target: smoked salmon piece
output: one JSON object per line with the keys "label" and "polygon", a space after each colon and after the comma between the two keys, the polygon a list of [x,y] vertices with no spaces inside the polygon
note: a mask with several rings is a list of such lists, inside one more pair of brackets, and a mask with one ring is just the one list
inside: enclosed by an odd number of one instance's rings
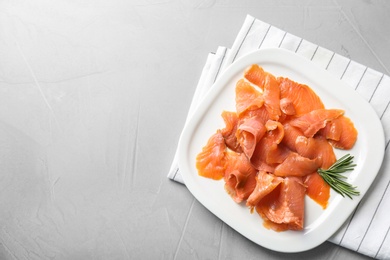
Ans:
{"label": "smoked salmon piece", "polygon": [[239,120],[243,120],[246,118],[255,117],[255,116],[259,118],[262,124],[263,122],[264,126],[269,119],[270,121],[270,117],[268,112],[264,106],[261,107],[253,110],[247,110],[239,115]]}
{"label": "smoked salmon piece", "polygon": [[277,176],[285,177],[290,176],[299,176],[301,177],[312,173],[316,171],[319,167],[319,160],[317,159],[310,159],[302,156],[297,153],[293,152],[291,152],[284,161],[275,168],[274,173]]}
{"label": "smoked salmon piece", "polygon": [[238,117],[236,113],[237,112],[223,111],[221,115],[225,123],[225,128],[221,129],[221,133],[225,141],[226,146],[233,151],[238,152],[242,152],[242,150],[240,144],[237,139],[236,135],[238,124]]}
{"label": "smoked salmon piece", "polygon": [[313,172],[313,173],[308,175],[304,177],[304,184],[307,188],[306,190],[306,194],[317,203],[324,209],[327,207],[330,196],[330,187],[317,172]]}
{"label": "smoked salmon piece", "polygon": [[281,144],[273,144],[269,149],[267,154],[266,157],[266,163],[270,165],[275,165],[280,164],[289,156],[292,151],[288,149],[285,145]]}
{"label": "smoked salmon piece", "polygon": [[256,85],[262,89],[263,90],[264,88],[265,78],[268,73],[266,73],[263,69],[263,68],[256,64],[254,64],[244,72],[244,78],[248,80],[250,82]]}
{"label": "smoked salmon piece", "polygon": [[286,97],[281,99],[280,100],[280,108],[281,110],[284,114],[289,116],[297,114],[296,113],[296,112],[293,101],[290,99]]}
{"label": "smoked salmon piece", "polygon": [[324,129],[322,129],[320,134],[328,139],[328,140],[335,148],[344,149],[348,150],[352,148],[356,142],[358,133],[353,123],[349,117],[341,116],[332,120],[326,125]]}
{"label": "smoked salmon piece", "polygon": [[270,228],[276,231],[293,230],[302,230],[304,222],[304,211],[305,207],[304,198],[306,189],[300,177],[286,177],[273,191],[262,199],[256,206],[256,212],[266,220],[264,224],[267,228]]}
{"label": "smoked salmon piece", "polygon": [[272,120],[268,120],[265,125],[265,127],[268,132],[269,137],[272,139],[274,143],[279,144],[282,140],[284,136],[284,130],[283,126],[280,122]]}
{"label": "smoked salmon piece", "polygon": [[277,144],[275,143],[274,142],[274,138],[267,133],[266,133],[264,137],[260,140],[256,146],[255,150],[250,160],[252,164],[257,170],[262,171],[274,173],[275,166],[271,164],[267,163],[267,159],[271,151],[277,148]]}
{"label": "smoked salmon piece", "polygon": [[235,202],[239,203],[248,198],[255,188],[256,184],[256,175],[257,171],[251,164],[247,158],[243,153],[240,154],[232,152],[227,154],[227,158],[226,169],[224,178],[225,180],[225,189]]}
{"label": "smoked salmon piece", "polygon": [[263,171],[259,171],[256,177],[256,184],[255,188],[251,194],[248,198],[246,204],[251,210],[252,213],[254,207],[267,195],[273,191],[282,181],[283,183],[283,178],[275,176],[275,175],[267,173]]}
{"label": "smoked salmon piece", "polygon": [[196,166],[199,175],[205,177],[210,178],[215,180],[219,180],[223,178],[225,173],[225,159],[226,147],[224,139],[220,131],[218,131],[210,137],[207,143],[203,148],[201,152],[197,155],[196,160]]}
{"label": "smoked salmon piece", "polygon": [[342,115],[343,115],[344,111],[339,109],[317,109],[313,110],[294,119],[289,122],[291,125],[296,127],[303,131],[304,135],[308,137],[312,137],[321,129],[325,127],[328,122]]}
{"label": "smoked salmon piece", "polygon": [[236,87],[236,111],[239,116],[244,112],[248,110],[254,110],[263,106],[264,102],[264,99],[262,93],[261,93],[254,88],[251,84],[246,81],[242,79],[237,82]]}
{"label": "smoked salmon piece", "polygon": [[313,110],[324,108],[324,105],[319,97],[309,86],[295,82],[289,79],[290,78],[279,77],[278,80],[280,84],[280,100],[286,99],[290,101],[293,105],[295,111],[295,115],[299,116],[300,115],[305,114]]}
{"label": "smoked salmon piece", "polygon": [[288,123],[284,123],[283,125],[284,131],[284,136],[282,140],[282,143],[287,146],[290,150],[296,152],[296,145],[295,147],[296,140],[299,136],[303,136],[304,135],[303,132],[299,128],[295,127]]}
{"label": "smoked salmon piece", "polygon": [[236,136],[239,143],[243,151],[248,158],[251,158],[255,149],[257,142],[263,137],[266,132],[266,127],[262,124],[261,119],[257,116],[255,116],[250,118],[246,118],[238,127],[236,132]]}
{"label": "smoked salmon piece", "polygon": [[264,90],[263,94],[264,100],[264,104],[269,114],[270,119],[277,121],[278,121],[280,116],[281,116],[280,103],[280,92],[279,83],[273,75],[269,74],[268,73],[265,77],[264,84]]}
{"label": "smoked salmon piece", "polygon": [[319,168],[327,169],[336,162],[336,156],[332,146],[325,138],[321,136],[311,137],[299,136],[296,140],[295,144],[297,151],[297,153],[301,155],[310,159],[317,159],[319,164]]}
{"label": "smoked salmon piece", "polygon": [[[313,138],[308,138],[304,136],[299,136],[296,141],[296,145],[298,153],[302,155],[312,159],[317,158],[320,164],[319,168],[327,169],[336,162],[336,156],[332,146],[325,138],[321,136],[317,136]],[[322,178],[316,171],[304,177],[304,183],[307,187],[306,194],[313,200],[320,205],[325,209],[327,207],[328,201],[330,197],[330,187]]]}

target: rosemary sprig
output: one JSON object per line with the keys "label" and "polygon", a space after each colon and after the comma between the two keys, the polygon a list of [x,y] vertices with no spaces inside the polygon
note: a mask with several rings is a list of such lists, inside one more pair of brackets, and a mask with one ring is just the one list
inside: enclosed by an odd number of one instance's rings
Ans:
{"label": "rosemary sprig", "polygon": [[356,196],[361,193],[356,189],[357,187],[350,184],[343,180],[348,177],[340,174],[348,171],[353,170],[356,165],[357,164],[353,164],[353,158],[355,158],[348,153],[339,159],[331,166],[327,170],[320,168],[317,170],[320,175],[330,186],[333,189],[344,197],[347,196],[352,199],[352,196]]}

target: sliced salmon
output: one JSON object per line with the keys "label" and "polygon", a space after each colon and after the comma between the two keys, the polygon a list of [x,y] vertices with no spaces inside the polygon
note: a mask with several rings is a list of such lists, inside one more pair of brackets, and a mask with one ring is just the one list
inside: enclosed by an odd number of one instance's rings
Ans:
{"label": "sliced salmon", "polygon": [[286,98],[290,102],[292,103],[295,111],[295,115],[299,116],[300,115],[305,114],[313,110],[324,108],[324,106],[320,98],[309,86],[302,84],[296,82],[289,79],[290,78],[279,77],[278,80],[280,83],[280,99],[282,100]]}
{"label": "sliced salmon", "polygon": [[253,191],[256,185],[256,177],[257,169],[253,168],[251,164],[247,158],[243,153],[240,154],[232,152],[229,152],[227,157],[226,169],[224,178],[225,182],[225,189],[235,202],[239,203],[248,198]]}
{"label": "sliced salmon", "polygon": [[[333,148],[330,144],[325,138],[321,136],[317,136],[313,138],[308,138],[303,136],[299,136],[296,141],[296,145],[298,153],[302,155],[312,159],[317,158],[320,163],[319,167],[324,169],[328,169],[337,160]],[[326,208],[330,197],[330,187],[316,171],[304,177],[304,183],[307,187],[306,193],[309,197],[320,205],[324,208]]]}
{"label": "sliced salmon", "polygon": [[321,129],[325,127],[328,122],[342,115],[343,115],[344,111],[340,109],[317,109],[302,115],[294,119],[289,122],[291,125],[296,127],[303,131],[304,135],[308,137],[312,137]]}
{"label": "sliced salmon", "polygon": [[285,97],[280,99],[280,108],[282,112],[286,115],[290,116],[292,115],[296,115],[296,112],[293,101],[289,98]]}
{"label": "sliced salmon", "polygon": [[297,151],[295,146],[296,140],[299,136],[304,136],[303,131],[298,128],[293,126],[289,123],[288,122],[283,124],[284,132],[284,136],[281,143],[282,143],[286,146],[292,151],[296,152]]}
{"label": "sliced salmon", "polygon": [[261,93],[254,88],[251,84],[246,81],[242,79],[237,82],[235,92],[236,90],[236,111],[238,115],[239,115],[248,110],[254,110],[259,108],[263,106],[264,102],[264,99],[262,93]]}
{"label": "sliced salmon", "polygon": [[221,133],[225,141],[226,146],[230,149],[236,152],[242,152],[241,146],[240,145],[237,139],[236,135],[238,124],[238,117],[236,113],[237,112],[223,111],[221,115],[225,123],[225,128],[221,129]]}
{"label": "sliced salmon", "polygon": [[225,159],[226,147],[224,139],[220,131],[218,131],[210,137],[206,145],[202,149],[202,151],[197,155],[196,160],[196,166],[199,175],[205,177],[210,178],[215,180],[219,180],[223,178],[225,173],[225,166],[226,168]]}
{"label": "sliced salmon", "polygon": [[270,120],[270,117],[268,112],[264,106],[261,107],[256,109],[251,110],[247,110],[239,115],[239,120],[245,120],[245,118],[255,117],[253,116],[255,116],[260,118],[261,122],[265,125],[268,120]]}
{"label": "sliced salmon", "polygon": [[289,156],[292,151],[282,144],[272,144],[268,150],[268,152],[266,156],[266,163],[269,165],[275,165],[280,164]]}
{"label": "sliced salmon", "polygon": [[250,82],[256,85],[262,89],[263,91],[264,87],[265,78],[268,73],[266,73],[263,69],[263,68],[256,64],[253,64],[252,66],[247,69],[244,73],[244,78],[248,80]]}
{"label": "sliced salmon", "polygon": [[274,172],[275,166],[266,162],[269,155],[270,151],[271,151],[277,148],[277,144],[275,143],[274,142],[274,138],[267,134],[257,143],[255,150],[250,160],[252,164],[257,170],[261,171],[270,172]]}
{"label": "sliced salmon", "polygon": [[283,180],[283,178],[279,177],[276,176],[260,170],[256,176],[256,184],[255,188],[251,194],[248,198],[246,204],[251,210],[252,211],[253,209],[260,201],[262,199],[267,195],[273,191]]}
{"label": "sliced salmon", "polygon": [[295,144],[298,154],[311,159],[317,159],[319,163],[319,167],[327,170],[330,166],[336,162],[336,156],[334,150],[332,146],[325,138],[321,136],[312,137],[298,136]]}
{"label": "sliced salmon", "polygon": [[272,75],[268,73],[265,77],[264,86],[263,99],[264,97],[264,104],[269,114],[270,119],[278,121],[280,116],[281,116],[280,103],[280,92],[279,83],[276,78]]}
{"label": "sliced salmon", "polygon": [[282,124],[280,122],[272,120],[268,120],[265,125],[265,127],[268,132],[269,138],[273,139],[273,142],[277,144],[279,144],[282,140],[284,137],[284,128]]}
{"label": "sliced salmon", "polygon": [[321,129],[321,135],[326,137],[333,146],[340,149],[345,149],[347,150],[352,148],[356,142],[358,133],[352,121],[347,116],[341,116],[337,118],[330,121],[322,131]]}
{"label": "sliced salmon", "polygon": [[223,111],[222,116],[225,126],[212,135],[195,160],[199,175],[216,180],[223,178],[225,183],[225,190],[232,198],[237,203],[245,202],[252,213],[255,208],[259,215],[263,218],[265,227],[278,231],[293,230],[302,230],[304,223],[304,197],[307,195],[325,209],[330,197],[330,187],[317,172],[318,168],[328,169],[336,160],[334,148],[349,149],[353,147],[357,139],[357,131],[351,120],[344,115],[344,111],[340,109],[326,109],[320,98],[309,86],[281,77],[277,78],[273,75],[265,71],[258,65],[254,64],[245,71],[244,77],[237,82],[235,90],[236,112]]}
{"label": "sliced salmon", "polygon": [[306,190],[306,194],[317,203],[324,209],[327,207],[330,196],[330,187],[317,172],[313,172],[313,173],[308,175],[304,177],[304,183],[307,188]]}
{"label": "sliced salmon", "polygon": [[304,222],[304,213],[305,205],[304,201],[305,191],[305,187],[300,177],[286,177],[283,182],[274,189],[271,193],[266,196],[257,204],[256,209],[260,216],[262,216],[265,221],[264,225],[268,228],[278,231],[282,231],[290,229],[293,230],[302,230]]}
{"label": "sliced salmon", "polygon": [[281,164],[277,165],[273,173],[277,176],[285,177],[288,176],[301,176],[299,177],[305,176],[314,172],[318,169],[319,165],[319,161],[316,159],[310,159],[302,156],[297,153],[293,152],[291,152],[287,157]]}
{"label": "sliced salmon", "polygon": [[287,156],[287,154],[284,146],[279,146],[284,136],[284,130],[283,125],[279,122],[271,120],[268,120],[265,125],[267,131],[261,140],[257,144],[252,156],[250,159],[252,163],[256,169],[261,170],[268,172],[273,172],[275,167],[275,163],[282,162]]}
{"label": "sliced salmon", "polygon": [[258,115],[253,117],[247,118],[241,122],[237,129],[236,134],[237,139],[243,151],[249,159],[251,158],[255,149],[256,145],[266,132],[266,128],[263,124],[261,119]]}

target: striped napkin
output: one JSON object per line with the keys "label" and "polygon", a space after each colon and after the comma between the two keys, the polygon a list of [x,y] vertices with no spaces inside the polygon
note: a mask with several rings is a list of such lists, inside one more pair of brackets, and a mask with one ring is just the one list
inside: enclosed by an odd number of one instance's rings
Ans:
{"label": "striped napkin", "polygon": [[[390,259],[390,219],[388,215],[390,204],[390,169],[389,164],[390,154],[388,150],[390,135],[390,77],[313,43],[305,40],[248,15],[231,49],[219,47],[216,53],[210,53],[208,57],[196,89],[188,115],[187,120],[189,119],[201,99],[224,69],[236,60],[249,52],[259,49],[274,47],[286,49],[305,57],[345,82],[352,88],[364,97],[373,107],[381,121],[385,132],[385,156],[382,167],[372,186],[351,216],[336,234],[331,237],[328,241],[377,259]],[[184,183],[177,162],[177,156],[175,155],[168,177],[177,182]]]}

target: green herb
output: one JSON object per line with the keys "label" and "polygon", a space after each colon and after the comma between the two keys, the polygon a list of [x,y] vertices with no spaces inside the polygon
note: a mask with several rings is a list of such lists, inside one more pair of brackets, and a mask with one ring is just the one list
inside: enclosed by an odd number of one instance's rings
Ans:
{"label": "green herb", "polygon": [[355,158],[348,153],[339,159],[331,166],[326,170],[319,167],[318,172],[320,175],[330,186],[333,189],[344,197],[345,195],[352,199],[352,195],[358,196],[361,193],[355,189],[358,187],[353,186],[342,179],[346,179],[347,177],[340,174],[348,171],[353,170],[356,165],[357,164],[353,164],[353,158]]}

